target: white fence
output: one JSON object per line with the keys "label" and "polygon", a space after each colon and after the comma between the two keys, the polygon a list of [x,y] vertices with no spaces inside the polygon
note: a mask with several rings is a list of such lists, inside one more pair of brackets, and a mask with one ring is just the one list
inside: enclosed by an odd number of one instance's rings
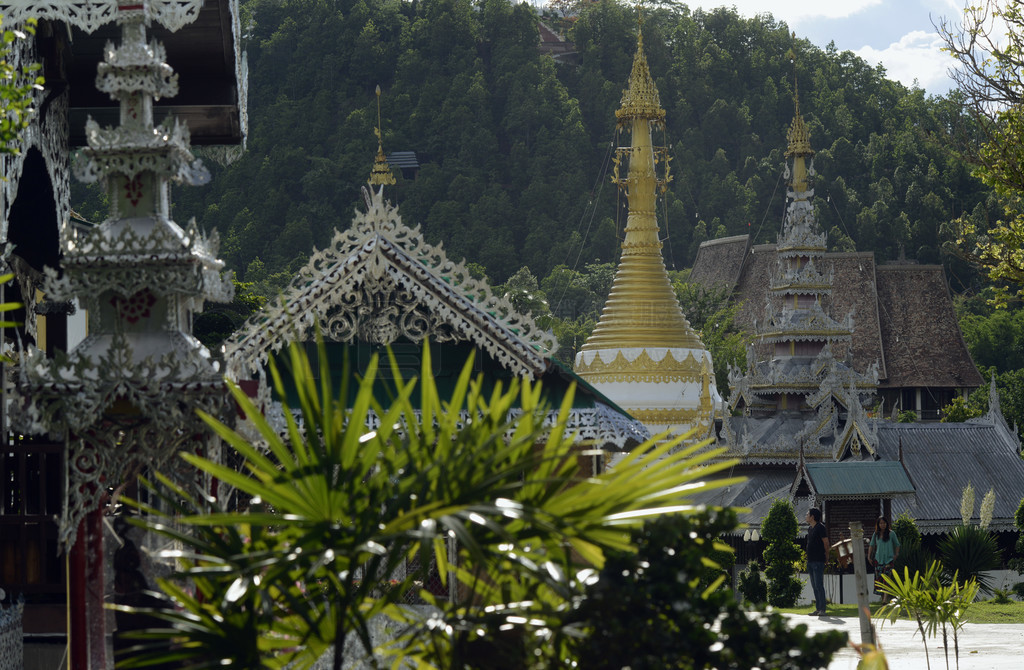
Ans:
{"label": "white fence", "polygon": [[[825,573],[824,582],[828,602],[836,604],[856,604],[857,600],[855,575],[851,574],[836,575]],[[1016,582],[1024,581],[1024,576],[1010,570],[997,570],[989,573],[993,586],[998,589],[1010,590]],[[809,606],[813,604],[813,595],[807,574],[802,573],[797,576],[803,581],[803,588],[797,606]],[[880,598],[872,593],[873,575],[869,573],[868,578],[869,602],[875,602]],[[739,572],[746,569],[747,565],[737,565],[734,574],[734,588],[738,588],[738,576]]]}

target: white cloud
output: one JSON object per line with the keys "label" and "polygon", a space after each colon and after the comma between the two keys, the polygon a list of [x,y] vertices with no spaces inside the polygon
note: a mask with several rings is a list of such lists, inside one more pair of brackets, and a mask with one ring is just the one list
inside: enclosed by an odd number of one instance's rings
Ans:
{"label": "white cloud", "polygon": [[910,32],[883,49],[865,46],[854,52],[872,65],[881,62],[886,70],[888,78],[897,80],[909,87],[913,85],[915,78],[921,87],[930,93],[945,93],[951,85],[946,71],[955,63],[947,54],[940,52],[943,42],[937,34],[918,30]]}
{"label": "white cloud", "polygon": [[786,21],[790,26],[794,26],[805,20],[814,19],[840,19],[848,17],[867,9],[881,4],[883,0],[820,0],[810,3],[803,0],[694,0],[685,3],[692,8],[700,7],[708,10],[721,6],[735,6],[741,16],[753,16],[757,14],[769,12],[777,19]]}

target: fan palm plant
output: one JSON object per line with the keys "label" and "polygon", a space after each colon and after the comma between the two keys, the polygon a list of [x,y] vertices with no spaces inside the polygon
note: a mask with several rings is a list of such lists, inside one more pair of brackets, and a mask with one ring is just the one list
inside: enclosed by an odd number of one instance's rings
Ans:
{"label": "fan palm plant", "polygon": [[991,579],[987,572],[999,569],[1002,565],[1001,552],[995,539],[989,531],[979,526],[962,525],[954,528],[940,541],[938,547],[944,569],[945,581],[949,582],[956,573],[961,580],[975,579],[981,592],[991,595],[993,587]]}
{"label": "fan palm plant", "polygon": [[[261,449],[214,417],[203,417],[243,462],[240,471],[195,454],[181,454],[189,464],[231,486],[253,503],[248,509],[230,511],[159,474],[154,489],[162,504],[135,504],[144,515],[135,522],[178,543],[181,549],[164,555],[178,559],[178,574],[158,582],[172,608],[146,612],[163,619],[168,627],[142,633],[119,667],[132,668],[172,661],[187,667],[308,668],[333,644],[335,668],[340,668],[346,636],[371,651],[369,620],[381,614],[401,622],[406,633],[385,651],[443,666],[463,667],[474,644],[519,635],[514,645],[527,661],[549,668],[563,652],[564,618],[603,564],[605,550],[631,550],[630,532],[652,516],[693,511],[689,496],[702,489],[733,484],[737,479],[704,479],[731,464],[710,462],[720,451],[702,445],[684,446],[681,438],[648,443],[636,448],[610,471],[587,478],[579,476],[572,435],[564,428],[573,397],[565,397],[553,426],[548,425],[540,385],[518,380],[485,394],[483,380],[472,376],[472,359],[466,364],[448,400],[441,399],[432,376],[429,350],[425,347],[420,378],[405,381],[392,358],[393,398],[387,407],[375,401],[376,357],[362,373],[350,403],[347,369],[336,392],[324,354],[317,379],[301,346],[289,348],[290,376],[272,364],[271,374],[280,398],[290,386],[297,398],[297,420],[286,406],[287,432],[282,437],[238,388],[233,394],[267,446]],[[457,581],[452,600],[438,598],[419,587],[424,574],[401,574],[398,567],[414,557],[422,567],[434,561],[442,578]],[[424,616],[400,604],[413,591],[435,607]]]}
{"label": "fan palm plant", "polygon": [[967,609],[975,599],[979,588],[975,578],[960,579],[955,572],[948,584],[943,584],[941,578],[944,567],[937,561],[933,561],[924,571],[912,573],[905,567],[902,577],[898,571],[884,576],[880,590],[893,598],[878,611],[878,617],[894,622],[900,613],[905,613],[916,621],[925,647],[926,663],[930,669],[930,660],[928,656],[927,637],[934,637],[941,629],[943,646],[948,669],[949,634],[952,633],[956,664],[959,669],[959,634],[965,623]]}

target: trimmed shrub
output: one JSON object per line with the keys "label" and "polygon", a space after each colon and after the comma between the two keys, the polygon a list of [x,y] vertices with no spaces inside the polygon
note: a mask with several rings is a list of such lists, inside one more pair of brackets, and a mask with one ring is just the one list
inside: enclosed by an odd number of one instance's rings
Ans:
{"label": "trimmed shrub", "polygon": [[802,590],[802,583],[796,575],[798,564],[804,560],[804,553],[795,542],[798,530],[797,521],[792,503],[784,499],[776,499],[762,523],[761,536],[768,543],[763,555],[766,567],[765,572],[768,582],[768,603],[773,606],[787,608],[795,605]]}
{"label": "trimmed shrub", "polygon": [[755,605],[761,605],[767,602],[767,584],[762,577],[761,572],[761,567],[758,561],[754,560],[748,564],[747,568],[740,573],[739,578],[739,591],[745,601]]}

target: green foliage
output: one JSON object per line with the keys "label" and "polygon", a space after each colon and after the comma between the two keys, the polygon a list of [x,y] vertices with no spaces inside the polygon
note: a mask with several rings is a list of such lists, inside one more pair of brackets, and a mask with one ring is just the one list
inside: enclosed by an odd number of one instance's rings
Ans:
{"label": "green foliage", "polygon": [[974,166],[974,174],[994,191],[1002,216],[988,226],[977,217],[963,215],[957,222],[956,245],[964,257],[986,270],[990,279],[996,284],[997,300],[1004,303],[1016,286],[1018,297],[1024,281],[1024,175],[1021,171],[1021,139],[1024,134],[1024,119],[1020,107],[1024,90],[1021,77],[1024,70],[1024,15],[1019,3],[998,3],[993,0],[965,5],[959,21],[942,21],[939,27],[948,51],[960,62],[955,75],[965,107],[973,116],[980,132],[961,143],[961,151]]}
{"label": "green foliage", "polygon": [[523,266],[514,274],[508,280],[503,286],[496,289],[518,312],[536,317],[548,315],[549,307],[544,295],[540,290],[537,279],[527,267]]}
{"label": "green foliage", "polygon": [[922,536],[914,518],[908,512],[904,511],[899,514],[893,522],[892,529],[900,540],[901,546],[901,551],[909,547],[921,545]]}
{"label": "green foliage", "polygon": [[[996,386],[999,397],[1002,414],[1008,425],[1012,426],[1016,424],[1019,428],[1024,427],[1024,368],[995,374]],[[969,404],[975,405],[987,411],[989,406],[989,390],[988,385],[984,385],[972,393],[969,399]],[[985,377],[995,372],[994,368],[979,368]]]}
{"label": "green foliage", "polygon": [[902,576],[897,572],[883,576],[880,590],[893,598],[879,609],[877,617],[894,622],[901,613],[911,617],[917,624],[925,649],[926,661],[929,667],[927,637],[933,637],[941,630],[946,660],[948,668],[948,636],[952,633],[957,668],[959,665],[959,633],[966,622],[966,612],[977,596],[979,586],[974,579],[961,580],[955,572],[945,586],[940,579],[940,573],[945,569],[937,562],[932,562],[924,571],[911,574],[909,570],[904,569]]}
{"label": "green foliage", "polygon": [[1011,597],[1012,590],[1006,589],[999,589],[997,588],[992,590],[992,595],[991,602],[998,604],[1010,604],[1012,601]]}
{"label": "green foliage", "polygon": [[[4,29],[0,31],[3,41],[0,45],[0,154],[17,155],[21,152],[20,144],[21,134],[28,126],[34,113],[33,100],[34,91],[41,90],[44,83],[43,77],[34,75],[42,68],[39,63],[27,64],[16,68],[8,57],[14,44],[30,35],[34,35],[37,22],[34,18],[29,18],[21,29]],[[0,175],[0,180],[6,180],[6,175]]]}
{"label": "green foliage", "polygon": [[985,572],[999,569],[1002,565],[1001,550],[992,534],[977,526],[961,525],[952,529],[939,543],[938,548],[942,562],[944,579],[951,580],[956,573],[964,580],[975,580],[981,592],[987,594],[992,592],[993,586],[991,579]]}
{"label": "green foliage", "polygon": [[[636,43],[636,10],[612,0],[585,4],[569,32],[580,58],[577,65],[557,62],[537,50],[536,16],[530,6],[505,0],[369,0],[328,4],[314,0],[249,0],[242,6],[249,63],[250,150],[235,164],[218,169],[210,186],[176,194],[176,219],[193,217],[222,234],[224,258],[239,271],[260,256],[270,276],[329,241],[333,226],[346,227],[376,150],[376,86],[380,83],[385,151],[414,150],[422,167],[388,190],[408,223],[421,223],[429,242],[443,242],[451,256],[483,265],[494,283],[501,284],[525,263],[539,279],[561,264],[577,272],[587,263],[615,262],[624,225],[622,198],[609,182],[606,156]],[[939,226],[966,210],[988,216],[985,190],[937,139],[966,124],[959,104],[887,81],[880,70],[849,52],[817,48],[768,14],[743,19],[732,9],[694,10],[669,3],[645,10],[645,46],[669,125],[655,141],[673,148],[674,177],[660,207],[668,268],[689,267],[702,240],[752,232],[758,242],[772,241],[777,228],[760,223],[780,218],[784,204],[779,185],[796,76],[801,84],[801,102],[817,153],[818,216],[831,244],[877,252],[880,260],[897,257],[900,248],[923,262],[959,263],[957,275],[972,280],[968,265],[938,256]],[[799,52],[796,74],[783,54],[792,48]],[[892,221],[893,234],[879,234]]]}
{"label": "green foliage", "polygon": [[894,562],[896,573],[907,569],[911,574],[925,572],[930,564],[935,561],[935,556],[921,544],[922,537],[914,519],[904,510],[893,522],[893,529],[901,543],[900,551]]}
{"label": "green foliage", "polygon": [[906,569],[913,573],[923,573],[931,563],[937,560],[934,553],[921,544],[917,544],[908,546],[902,544],[899,555],[894,562],[894,567],[897,571]]}
{"label": "green foliage", "polygon": [[1015,546],[1015,552],[1017,556],[1008,562],[1008,566],[1012,569],[1016,570],[1019,574],[1024,574],[1024,498],[1022,498],[1014,517],[1014,522],[1018,531],[1018,535]]}
{"label": "green foliage", "polygon": [[969,419],[981,416],[983,413],[981,409],[975,406],[968,404],[967,400],[961,396],[956,396],[947,407],[942,408],[942,415],[941,422],[960,423],[967,421]]}
{"label": "green foliage", "polygon": [[[169,625],[141,635],[124,668],[171,660],[195,667],[309,667],[332,643],[338,647],[335,667],[339,667],[346,635],[369,649],[368,620],[379,614],[399,620],[406,633],[396,645],[378,651],[441,667],[463,667],[479,648],[511,637],[524,667],[550,667],[566,653],[563,620],[609,552],[631,552],[631,532],[649,518],[695,510],[687,502],[691,491],[737,481],[705,482],[703,478],[727,466],[709,462],[721,452],[703,444],[679,449],[679,440],[641,445],[607,473],[581,480],[564,423],[573,398],[567,395],[555,427],[545,427],[540,387],[520,380],[490,388],[472,377],[473,360],[467,362],[449,398],[441,398],[432,377],[429,350],[425,348],[420,379],[405,381],[394,358],[388,378],[395,380],[390,406],[379,405],[373,391],[378,379],[376,358],[362,371],[349,406],[350,371],[343,372],[336,395],[322,342],[317,375],[299,344],[289,348],[289,372],[270,367],[279,397],[287,397],[286,384],[294,383],[301,426],[286,406],[287,433],[280,436],[241,390],[232,389],[236,401],[255,426],[265,447],[256,446],[212,417],[203,416],[230,448],[239,471],[189,452],[180,457],[252,503],[250,508],[231,512],[159,474],[155,494],[161,503],[137,506],[147,515],[139,524],[179,544],[177,575],[159,582],[171,608],[149,612]],[[418,587],[432,559],[442,578],[459,582],[459,596],[451,603]],[[397,604],[414,594],[439,609],[429,620]],[[419,571],[397,572],[407,559],[418,559]]]}
{"label": "green foliage", "polygon": [[759,606],[767,603],[767,584],[761,576],[761,567],[758,561],[752,560],[748,565],[746,569],[742,571],[739,576],[739,591],[746,602]]}
{"label": "green foliage", "polygon": [[768,580],[768,603],[775,607],[792,607],[798,599],[802,589],[801,581],[797,577],[797,564],[803,559],[804,553],[795,542],[799,530],[792,502],[781,498],[775,500],[761,525],[761,536],[767,544],[763,557],[766,565],[765,573]]}
{"label": "green foliage", "polygon": [[255,282],[241,282],[235,279],[233,281],[235,292],[232,302],[227,304],[207,303],[205,311],[194,316],[193,325],[193,333],[205,346],[215,349],[226,339],[250,316],[259,310],[266,303],[267,298],[255,292]]}
{"label": "green foliage", "polygon": [[1024,310],[1018,306],[996,309],[990,306],[978,307],[976,303],[991,298],[994,294],[989,291],[974,299],[960,299],[957,304],[960,327],[973,359],[983,369],[993,369],[997,373],[1024,368]]}
{"label": "green foliage", "polygon": [[673,286],[684,314],[701,338],[702,342],[711,354],[714,365],[717,388],[724,398],[729,398],[728,372],[731,366],[745,369],[747,340],[745,335],[737,326],[735,320],[740,304],[730,302],[731,292],[724,288],[710,288],[675,279]]}
{"label": "green foliage", "polygon": [[[734,511],[719,512],[705,511],[695,515],[666,517],[648,523],[633,533],[636,552],[611,552],[597,583],[588,588],[587,596],[579,608],[579,619],[587,631],[577,642],[579,666],[587,668],[632,668],[639,670],[726,668],[811,668],[827,666],[833,654],[845,645],[846,634],[836,630],[809,636],[805,624],[790,630],[778,612],[753,616],[738,604],[728,583],[728,571],[718,558],[724,552],[731,554],[716,538],[737,527]],[[715,630],[706,623],[718,622]]]}
{"label": "green foliage", "polygon": [[897,416],[897,423],[914,423],[918,421],[918,416],[916,412],[912,410],[905,410],[899,412]]}

